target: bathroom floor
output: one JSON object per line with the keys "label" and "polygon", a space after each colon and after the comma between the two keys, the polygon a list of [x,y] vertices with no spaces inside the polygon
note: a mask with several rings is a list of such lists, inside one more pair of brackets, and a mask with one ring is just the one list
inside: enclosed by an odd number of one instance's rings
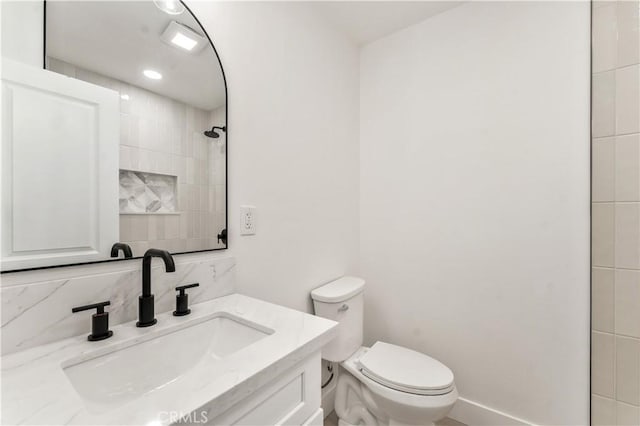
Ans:
{"label": "bathroom floor", "polygon": [[[338,419],[334,410],[324,419],[324,426],[338,426]],[[437,426],[466,426],[465,424],[461,423],[449,418],[445,418],[436,423]]]}

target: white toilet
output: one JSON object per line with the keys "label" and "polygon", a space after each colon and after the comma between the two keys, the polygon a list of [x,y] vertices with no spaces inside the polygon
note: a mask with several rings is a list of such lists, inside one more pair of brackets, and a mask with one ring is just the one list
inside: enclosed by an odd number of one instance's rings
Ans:
{"label": "white toilet", "polygon": [[341,426],[358,425],[430,425],[446,416],[458,398],[452,371],[438,361],[424,354],[402,347],[378,341],[371,348],[363,347],[363,300],[364,280],[354,277],[344,277],[311,291],[311,295],[314,302],[315,314],[338,322],[338,336],[322,349],[322,357],[328,361],[340,362],[344,369],[338,377],[335,401],[335,410]]}

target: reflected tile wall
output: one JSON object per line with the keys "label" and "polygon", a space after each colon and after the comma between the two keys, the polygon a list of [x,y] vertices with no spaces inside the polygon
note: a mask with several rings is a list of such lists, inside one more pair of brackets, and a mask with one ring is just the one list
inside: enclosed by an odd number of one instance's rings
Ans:
{"label": "reflected tile wall", "polygon": [[636,1],[593,2],[592,36],[593,40],[592,153],[592,244],[592,425],[640,425],[640,3]]}
{"label": "reflected tile wall", "polygon": [[152,215],[133,216],[120,215],[120,240],[131,246],[135,256],[140,256],[150,247],[164,248],[174,252],[193,251],[224,247],[217,240],[217,235],[225,226],[226,221],[224,157],[226,146],[224,133],[219,139],[206,138],[203,132],[215,125],[223,126],[225,122],[224,106],[212,111],[205,111],[132,85],[86,70],[53,58],[48,58],[48,66],[50,70],[118,91],[121,95],[120,116],[120,169],[177,176],[178,217],[156,217]]}

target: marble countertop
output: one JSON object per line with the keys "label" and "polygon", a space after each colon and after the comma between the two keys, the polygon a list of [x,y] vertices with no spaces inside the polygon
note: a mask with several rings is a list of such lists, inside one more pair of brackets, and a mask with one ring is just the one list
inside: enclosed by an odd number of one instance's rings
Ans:
{"label": "marble countertop", "polygon": [[[169,423],[167,412],[187,414],[205,406],[216,406],[211,418],[222,413],[295,365],[330,341],[337,334],[336,322],[238,294],[234,294],[190,306],[193,313],[184,317],[175,317],[169,312],[157,315],[158,324],[149,328],[137,328],[134,321],[113,327],[114,337],[100,342],[89,342],[84,334],[2,357],[1,375],[2,409],[0,420],[2,424],[130,424],[159,426]],[[218,312],[225,313],[273,330],[272,334],[204,368],[194,367],[172,382],[107,411],[97,414],[88,408],[67,377],[62,367],[70,359],[92,358],[95,351],[104,352],[148,339],[150,333],[164,335]]]}

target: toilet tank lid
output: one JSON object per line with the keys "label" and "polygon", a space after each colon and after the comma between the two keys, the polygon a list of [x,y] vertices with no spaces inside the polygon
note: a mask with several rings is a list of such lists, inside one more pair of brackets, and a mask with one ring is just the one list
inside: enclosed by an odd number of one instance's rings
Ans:
{"label": "toilet tank lid", "polygon": [[336,303],[345,301],[363,291],[365,282],[362,278],[347,276],[345,276],[315,289],[310,293],[313,300],[328,303]]}

